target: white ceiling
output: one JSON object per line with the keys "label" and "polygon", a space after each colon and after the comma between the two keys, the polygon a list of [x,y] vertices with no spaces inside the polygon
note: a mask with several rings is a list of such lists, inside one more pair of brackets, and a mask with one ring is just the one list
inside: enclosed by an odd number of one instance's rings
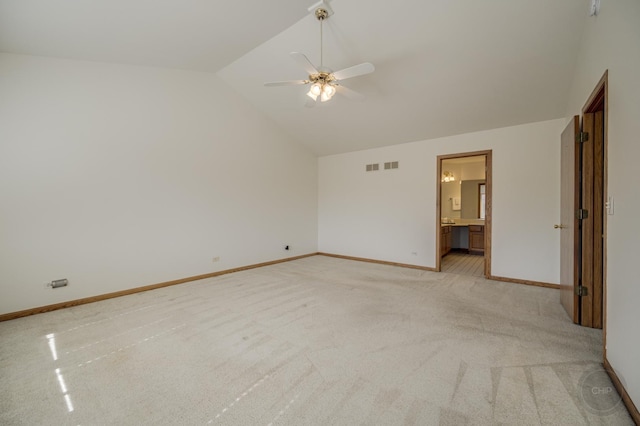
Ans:
{"label": "white ceiling", "polygon": [[307,14],[305,0],[231,0],[225,1],[203,0],[0,0],[0,51],[5,52],[186,69],[215,72],[296,22]]}
{"label": "white ceiling", "polygon": [[336,70],[367,61],[376,65],[375,73],[345,81],[345,85],[368,96],[362,103],[337,96],[325,104],[305,109],[305,86],[263,87],[264,82],[308,77],[289,56],[290,51],[302,52],[319,66],[319,23],[306,11],[316,0],[238,0],[219,2],[200,0],[0,0],[0,51],[217,72],[219,76],[298,141],[309,146],[319,156],[558,118],[564,115],[584,20],[588,13],[588,0],[393,0],[334,0],[330,3],[335,13],[325,24],[325,65]]}

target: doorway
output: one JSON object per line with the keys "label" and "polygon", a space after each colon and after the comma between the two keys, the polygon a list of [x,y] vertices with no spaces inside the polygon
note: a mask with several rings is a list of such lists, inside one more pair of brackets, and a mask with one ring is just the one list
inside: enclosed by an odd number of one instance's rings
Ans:
{"label": "doorway", "polygon": [[612,213],[613,206],[606,196],[607,142],[607,92],[608,74],[606,71],[582,110],[582,124],[578,116],[574,117],[562,134],[561,185],[561,223],[555,226],[561,233],[561,303],[575,324],[594,328],[604,328],[605,317],[606,273],[606,212]]}
{"label": "doorway", "polygon": [[436,271],[442,271],[487,277],[491,275],[491,221],[492,204],[491,200],[492,188],[492,150],[487,150],[438,156],[437,161],[438,178],[437,182],[436,215]]}

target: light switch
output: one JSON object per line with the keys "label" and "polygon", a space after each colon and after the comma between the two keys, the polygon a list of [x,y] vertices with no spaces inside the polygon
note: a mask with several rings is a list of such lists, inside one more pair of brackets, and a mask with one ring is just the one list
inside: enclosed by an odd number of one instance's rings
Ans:
{"label": "light switch", "polygon": [[606,203],[605,202],[605,207],[608,215],[614,215],[614,200],[612,196],[608,196],[608,199]]}

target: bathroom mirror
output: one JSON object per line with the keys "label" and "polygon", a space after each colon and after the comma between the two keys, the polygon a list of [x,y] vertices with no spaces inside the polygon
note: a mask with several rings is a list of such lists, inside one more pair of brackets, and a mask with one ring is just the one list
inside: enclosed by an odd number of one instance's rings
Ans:
{"label": "bathroom mirror", "polygon": [[461,206],[460,217],[464,219],[474,219],[483,218],[485,216],[480,213],[484,211],[484,207],[481,202],[481,192],[487,182],[483,179],[481,180],[467,180],[461,182]]}
{"label": "bathroom mirror", "polygon": [[485,190],[486,186],[485,173],[485,156],[445,160],[442,161],[441,191],[441,217],[443,221],[459,219],[471,220],[478,219],[484,219],[485,205]]}

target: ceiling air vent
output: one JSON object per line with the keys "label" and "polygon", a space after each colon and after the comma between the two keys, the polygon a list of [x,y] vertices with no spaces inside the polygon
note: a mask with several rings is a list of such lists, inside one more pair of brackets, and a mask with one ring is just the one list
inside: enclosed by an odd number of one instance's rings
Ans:
{"label": "ceiling air vent", "polygon": [[378,171],[379,169],[379,164],[377,163],[373,164],[367,164],[366,166],[366,170],[367,172],[374,171]]}
{"label": "ceiling air vent", "polygon": [[394,169],[398,169],[399,167],[399,163],[398,161],[395,161],[391,162],[385,162],[384,164],[384,168],[385,170]]}

